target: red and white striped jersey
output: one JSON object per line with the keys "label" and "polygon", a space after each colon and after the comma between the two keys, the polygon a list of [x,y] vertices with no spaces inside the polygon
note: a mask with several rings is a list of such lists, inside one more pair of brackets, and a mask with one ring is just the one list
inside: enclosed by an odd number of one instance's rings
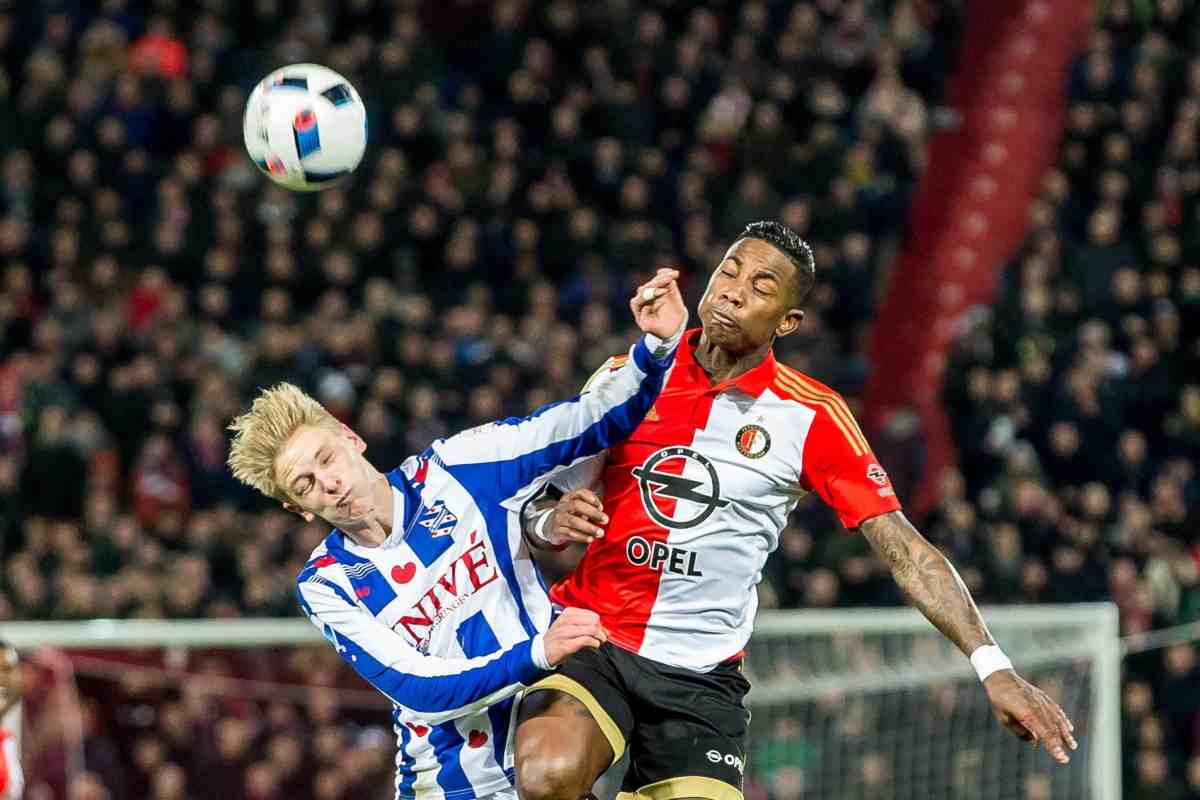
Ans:
{"label": "red and white striped jersey", "polygon": [[22,703],[16,703],[0,720],[0,800],[19,800],[24,794],[24,777],[21,760]]}
{"label": "red and white striped jersey", "polygon": [[[688,330],[662,393],[644,421],[625,442],[553,479],[564,490],[594,484],[598,472],[609,522],[604,538],[592,542],[575,570],[550,590],[556,605],[588,607],[600,614],[614,644],[667,665],[706,671],[741,652],[752,631],[761,571],[799,497],[814,491],[833,508],[846,528],[856,528],[863,520],[901,508],[893,488],[842,398],[836,392],[767,356],[763,362],[738,378],[714,385],[693,357],[700,330]],[[622,361],[617,356],[592,379],[603,382]]]}

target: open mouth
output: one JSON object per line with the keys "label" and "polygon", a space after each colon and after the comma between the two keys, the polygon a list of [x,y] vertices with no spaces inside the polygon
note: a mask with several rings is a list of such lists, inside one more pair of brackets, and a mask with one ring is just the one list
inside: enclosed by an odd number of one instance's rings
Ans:
{"label": "open mouth", "polygon": [[349,508],[349,501],[350,491],[349,488],[339,500],[337,504],[338,508]]}

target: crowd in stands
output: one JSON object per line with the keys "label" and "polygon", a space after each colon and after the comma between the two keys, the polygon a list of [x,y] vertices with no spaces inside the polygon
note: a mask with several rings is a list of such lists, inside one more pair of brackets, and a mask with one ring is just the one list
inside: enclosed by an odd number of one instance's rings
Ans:
{"label": "crowd in stands", "polygon": [[[1031,209],[1026,242],[1008,267],[995,307],[978,315],[953,356],[944,390],[964,468],[943,486],[941,507],[925,529],[966,571],[964,576],[978,596],[989,602],[1052,602],[1112,600],[1119,604],[1124,634],[1200,620],[1200,245],[1200,4],[1172,0],[1146,3],[1115,1],[1100,4],[1102,15],[1070,77],[1067,128],[1057,166],[1045,176],[1040,196]],[[1171,800],[1200,797],[1200,666],[1195,645],[1184,643],[1126,659],[1123,728],[1126,798]]]}
{"label": "crowd in stands", "polygon": [[[779,357],[855,399],[866,373],[864,338],[940,113],[936,102],[954,58],[958,4],[938,0],[751,2],[307,0],[0,2],[0,314],[0,619],[295,617],[294,575],[326,531],[270,506],[229,478],[223,427],[260,386],[296,381],[363,436],[373,461],[386,469],[440,435],[574,394],[590,372],[633,339],[627,296],[658,265],[681,265],[691,308],[721,253],[747,221],[777,218],[813,242],[820,276],[803,332],[780,343]],[[942,504],[923,527],[986,603],[1116,598],[1128,632],[1200,617],[1195,516],[1200,419],[1196,325],[1199,320],[1200,170],[1195,157],[1200,94],[1194,3],[1111,1],[1071,83],[1070,131],[997,305],[963,338],[946,383],[964,470],[943,480]],[[27,747],[32,797],[89,800],[198,797],[303,798],[391,797],[391,734],[377,712],[345,710],[332,690],[304,702],[230,700],[200,684],[166,689],[135,669],[119,680],[80,669],[81,704],[64,689],[63,663],[45,655],[31,671]],[[368,103],[371,139],[363,166],[348,184],[311,196],[272,187],[241,152],[242,106],[253,83],[279,64],[318,60],[347,75]],[[1186,645],[1131,662],[1126,692],[1127,784],[1138,798],[1200,793],[1195,652]],[[814,503],[799,510],[761,590],[766,607],[899,604],[887,574]],[[332,686],[336,655],[312,650],[278,676],[226,653],[198,659],[203,672]],[[794,800],[795,784],[748,785],[749,797]]]}

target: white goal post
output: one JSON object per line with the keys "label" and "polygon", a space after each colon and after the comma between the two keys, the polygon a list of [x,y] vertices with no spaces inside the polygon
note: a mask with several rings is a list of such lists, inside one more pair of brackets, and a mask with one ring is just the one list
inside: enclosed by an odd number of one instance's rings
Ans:
{"label": "white goal post", "polygon": [[[1120,718],[1121,647],[1116,606],[1106,603],[1047,606],[998,606],[981,609],[993,634],[1021,672],[1058,699],[1076,723],[1080,747],[1067,767],[1055,767],[1046,754],[1016,740],[996,723],[969,662],[917,612],[910,608],[773,611],[760,612],[747,653],[746,672],[753,685],[747,701],[753,715],[746,777],[785,796],[790,786],[802,797],[933,799],[965,797],[1002,800],[1044,796],[1060,800],[1121,800]],[[0,623],[0,638],[21,650],[44,647],[76,650],[250,648],[324,645],[320,633],[305,619],[111,620]]]}

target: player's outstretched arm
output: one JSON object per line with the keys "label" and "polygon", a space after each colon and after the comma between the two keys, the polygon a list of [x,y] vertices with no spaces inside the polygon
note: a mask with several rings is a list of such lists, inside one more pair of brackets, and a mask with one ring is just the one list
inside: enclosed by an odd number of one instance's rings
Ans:
{"label": "player's outstretched arm", "polygon": [[609,380],[600,381],[575,398],[543,407],[531,415],[482,426],[434,444],[433,450],[444,466],[474,494],[505,500],[547,473],[604,451],[608,446],[629,436],[641,423],[660,393],[687,320],[687,311],[675,282],[678,272],[663,269],[650,281],[642,285],[630,303],[635,319],[646,335],[633,346],[627,359],[614,370]]}
{"label": "player's outstretched arm", "polygon": [[[860,530],[875,551],[888,565],[896,582],[910,600],[938,630],[955,643],[979,668],[980,654],[998,653],[995,643],[967,588],[954,567],[943,554],[922,536],[900,511],[893,511],[861,522]],[[1072,735],[1073,725],[1059,705],[1042,691],[1019,676],[1009,665],[980,675],[998,721],[1015,735],[1027,741],[1041,742],[1049,754],[1062,764],[1070,761],[1066,748],[1074,749],[1078,746]]]}
{"label": "player's outstretched arm", "polygon": [[392,629],[354,602],[335,580],[311,577],[298,581],[297,596],[303,611],[349,665],[380,692],[427,723],[437,724],[481,710],[535,682],[569,655],[585,647],[599,647],[608,637],[595,612],[573,608],[564,610],[545,633],[489,655],[475,658],[447,658],[424,655],[400,633]]}

